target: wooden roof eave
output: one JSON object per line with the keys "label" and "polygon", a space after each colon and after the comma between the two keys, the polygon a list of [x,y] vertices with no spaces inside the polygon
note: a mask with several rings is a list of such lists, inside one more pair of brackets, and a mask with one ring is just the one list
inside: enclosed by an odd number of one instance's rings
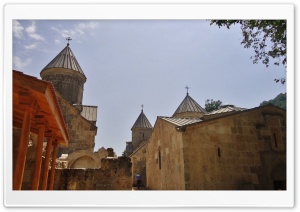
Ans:
{"label": "wooden roof eave", "polygon": [[[36,78],[22,73],[23,72],[13,71],[13,107],[13,119],[14,126],[21,126],[22,119],[26,106],[19,104],[19,97],[18,93],[20,89],[25,89],[30,90],[30,96],[35,99],[35,100],[39,106],[39,111],[36,115],[42,115],[46,118],[49,125],[48,129],[52,130],[61,144],[68,145],[69,136],[67,130],[56,96],[54,89],[52,84],[48,82],[40,80]],[[36,133],[37,129],[33,122],[30,131]]]}

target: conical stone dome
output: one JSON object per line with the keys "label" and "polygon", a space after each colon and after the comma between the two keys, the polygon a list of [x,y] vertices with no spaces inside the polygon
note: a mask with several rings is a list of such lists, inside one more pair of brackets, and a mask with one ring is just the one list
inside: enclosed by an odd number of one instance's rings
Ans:
{"label": "conical stone dome", "polygon": [[80,66],[74,54],[68,44],[57,56],[42,69],[41,73],[41,75],[43,71],[47,69],[59,68],[63,68],[67,69],[72,70],[81,74],[85,76],[83,71]]}
{"label": "conical stone dome", "polygon": [[143,142],[148,140],[150,138],[153,128],[151,124],[142,110],[140,114],[134,124],[131,129],[132,133],[132,143],[133,151]]}
{"label": "conical stone dome", "polygon": [[68,43],[66,47],[50,62],[43,68],[40,74],[43,80],[52,82],[53,85],[56,91],[60,93],[64,99],[68,101],[72,104],[81,105],[83,97],[84,83],[86,82],[86,78],[83,71],[80,66]]}
{"label": "conical stone dome", "polygon": [[153,128],[151,124],[144,113],[143,110],[142,110],[140,114],[134,124],[131,129],[142,128],[151,128],[151,129]]}
{"label": "conical stone dome", "polygon": [[207,113],[192,97],[190,97],[188,93],[184,99],[178,107],[174,113],[172,117],[191,118],[199,118],[203,116],[203,115]]}

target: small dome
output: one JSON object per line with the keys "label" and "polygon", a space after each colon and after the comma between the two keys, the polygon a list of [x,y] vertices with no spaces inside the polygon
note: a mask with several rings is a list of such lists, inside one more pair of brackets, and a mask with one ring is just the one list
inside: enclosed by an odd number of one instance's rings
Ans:
{"label": "small dome", "polygon": [[131,129],[131,130],[137,128],[153,128],[151,124],[144,113],[143,110],[142,110],[139,116]]}
{"label": "small dome", "polygon": [[73,70],[85,76],[84,73],[75,57],[75,56],[72,51],[68,44],[53,60],[42,69],[41,74],[44,70],[54,68],[63,68]]}
{"label": "small dome", "polygon": [[190,97],[188,93],[187,94],[186,96],[179,106],[173,115],[173,118],[177,114],[189,112],[203,113],[205,114],[207,113],[194,99]]}

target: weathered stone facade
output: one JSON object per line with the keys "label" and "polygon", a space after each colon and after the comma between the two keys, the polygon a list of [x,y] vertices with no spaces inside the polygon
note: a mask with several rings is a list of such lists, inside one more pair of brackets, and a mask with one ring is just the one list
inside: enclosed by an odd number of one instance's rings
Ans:
{"label": "weathered stone facade", "polygon": [[91,152],[87,150],[79,150],[70,154],[66,159],[68,169],[69,168],[101,168],[101,159],[110,157],[110,158],[114,157],[117,158],[112,148],[108,148],[106,149],[103,147],[96,152]]}
{"label": "weathered stone facade", "polygon": [[153,190],[261,190],[284,189],[286,181],[286,111],[272,106],[264,106],[208,120],[185,126],[180,129],[176,129],[174,124],[158,118],[146,150],[147,186]]}
{"label": "weathered stone facade", "polygon": [[101,168],[93,169],[56,169],[54,186],[54,190],[132,190],[132,182],[131,163],[129,158],[125,157],[120,157],[118,158],[105,158],[101,159]]}
{"label": "weathered stone facade", "polygon": [[147,141],[150,137],[152,132],[152,128],[134,128],[136,129],[132,129],[132,142],[133,150],[137,149],[139,146],[143,141]]}
{"label": "weathered stone facade", "polygon": [[61,94],[63,98],[67,100],[72,104],[76,104],[81,105],[83,96],[84,84],[86,81],[86,77],[82,74],[78,72],[64,68],[50,68],[52,69],[47,69],[42,71],[41,74],[42,79],[48,81],[52,82],[53,86],[54,86],[56,91],[57,91]]}
{"label": "weathered stone facade", "polygon": [[68,147],[60,147],[58,153],[58,157],[62,154],[70,154],[78,150],[86,150],[92,153],[94,150],[95,141],[95,137],[97,133],[97,126],[93,123],[85,118],[81,115],[79,110],[75,107],[74,107],[59,94],[57,92],[57,97],[66,125],[68,129],[69,137],[70,137]]}
{"label": "weathered stone facade", "polygon": [[184,168],[183,147],[182,133],[176,131],[174,125],[158,118],[155,124],[152,135],[148,142],[146,153],[146,164],[147,182],[147,186],[152,190],[185,190]]}

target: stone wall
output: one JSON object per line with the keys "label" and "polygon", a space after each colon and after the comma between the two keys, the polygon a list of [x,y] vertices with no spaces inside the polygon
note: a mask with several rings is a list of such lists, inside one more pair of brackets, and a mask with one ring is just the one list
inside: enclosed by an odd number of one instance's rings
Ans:
{"label": "stone wall", "polygon": [[209,120],[187,126],[176,132],[175,125],[158,118],[155,125],[146,150],[147,186],[152,190],[263,190],[284,189],[286,185],[286,111],[272,106],[265,106]]}
{"label": "stone wall", "polygon": [[93,123],[82,117],[79,110],[72,106],[69,102],[62,98],[62,96],[57,93],[58,101],[68,130],[69,136],[69,141],[67,147],[60,147],[58,151],[58,156],[61,156],[61,154],[70,154],[78,150],[87,150],[93,153],[94,147],[95,137],[97,133],[97,127]]}
{"label": "stone wall", "polygon": [[[286,162],[286,154],[285,150],[286,144],[286,139],[285,135],[286,131],[285,120],[286,120],[285,111],[274,107],[262,107],[257,109],[205,122],[187,127],[183,135],[183,143],[186,190],[254,190],[274,189],[273,183],[276,179],[272,176],[272,172],[277,169],[284,170]],[[284,172],[281,176],[277,175],[278,181],[285,181],[286,177]]]}
{"label": "stone wall", "polygon": [[124,157],[118,157],[120,158],[101,159],[101,168],[97,169],[56,169],[55,175],[54,190],[132,190],[132,180],[131,165],[130,158]]}
{"label": "stone wall", "polygon": [[153,132],[150,139],[149,139],[146,153],[147,181],[147,186],[152,190],[185,190],[184,177],[184,160],[182,150],[183,148],[182,137],[181,133],[177,132],[174,125],[168,122],[158,118],[154,127]]}
{"label": "stone wall", "polygon": [[136,129],[132,129],[132,141],[133,151],[135,151],[135,150],[143,141],[147,141],[150,137],[152,132],[152,128],[134,128]]}
{"label": "stone wall", "polygon": [[79,150],[70,154],[66,159],[68,169],[69,168],[101,168],[101,160],[102,158],[113,157],[117,158],[112,148],[108,148],[106,149],[103,147],[102,146],[97,152],[93,152],[86,150]]}
{"label": "stone wall", "polygon": [[71,104],[77,104],[81,105],[82,103],[84,84],[86,80],[85,76],[75,71],[66,69],[64,68],[51,68],[53,69],[44,70],[41,72],[41,76],[43,80],[50,81],[53,85],[56,91],[57,91],[62,95],[64,99],[68,100]]}

